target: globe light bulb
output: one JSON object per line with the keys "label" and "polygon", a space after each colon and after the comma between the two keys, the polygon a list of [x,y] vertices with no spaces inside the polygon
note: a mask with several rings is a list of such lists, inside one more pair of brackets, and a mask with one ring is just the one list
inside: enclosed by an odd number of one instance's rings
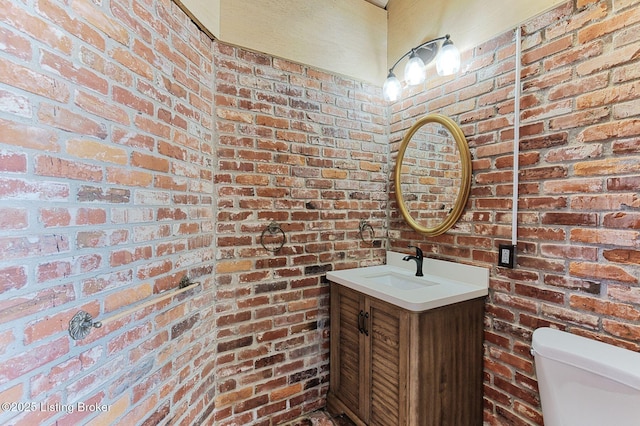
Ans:
{"label": "globe light bulb", "polygon": [[439,76],[446,76],[454,74],[458,72],[460,68],[460,54],[458,50],[448,38],[443,44],[439,54],[436,60],[436,69]]}
{"label": "globe light bulb", "polygon": [[404,73],[404,77],[407,84],[412,86],[420,84],[424,82],[426,77],[425,74],[425,65],[421,58],[416,55],[414,50],[411,55],[409,60],[405,66]]}
{"label": "globe light bulb", "polygon": [[402,92],[402,86],[399,80],[393,73],[394,72],[389,72],[388,76],[383,85],[383,96],[386,101],[396,101],[399,99]]}

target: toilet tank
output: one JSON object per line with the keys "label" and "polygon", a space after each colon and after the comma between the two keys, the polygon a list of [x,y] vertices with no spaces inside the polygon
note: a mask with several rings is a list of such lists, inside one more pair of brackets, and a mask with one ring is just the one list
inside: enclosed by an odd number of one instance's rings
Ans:
{"label": "toilet tank", "polygon": [[605,425],[626,426],[640,426],[640,354],[604,343],[550,328],[539,328],[533,332],[532,347],[545,426],[601,426]]}

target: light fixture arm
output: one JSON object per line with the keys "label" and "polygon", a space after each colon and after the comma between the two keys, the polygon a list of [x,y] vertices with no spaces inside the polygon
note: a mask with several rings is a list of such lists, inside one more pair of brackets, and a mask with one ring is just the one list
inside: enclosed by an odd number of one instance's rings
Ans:
{"label": "light fixture arm", "polygon": [[[402,93],[402,84],[399,79],[395,76],[394,71],[395,67],[406,57],[411,57],[405,66],[405,73],[404,78],[408,86],[416,86],[422,84],[425,79],[425,67],[437,54],[436,63],[436,68],[438,75],[443,76],[453,75],[458,72],[460,65],[460,53],[450,40],[450,34],[427,41],[411,49],[397,60],[390,69],[382,88],[383,98],[387,101],[393,102],[398,100]],[[428,53],[425,47],[429,45],[436,45]],[[439,50],[435,43],[444,40]],[[421,48],[426,51],[420,54]],[[423,56],[430,52],[431,56]]]}
{"label": "light fixture arm", "polygon": [[446,40],[450,39],[450,35],[448,33],[447,35],[436,38],[423,43],[414,48],[411,49],[397,60],[389,70],[389,73],[393,73],[393,71],[398,64],[405,58],[410,55],[414,52],[416,52],[426,46],[442,40]]}

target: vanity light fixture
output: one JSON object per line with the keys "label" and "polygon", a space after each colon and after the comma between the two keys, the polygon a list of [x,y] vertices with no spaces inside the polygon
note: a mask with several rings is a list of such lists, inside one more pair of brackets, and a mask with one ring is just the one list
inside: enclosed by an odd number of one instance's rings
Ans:
{"label": "vanity light fixture", "polygon": [[[458,50],[450,39],[450,35],[439,37],[423,43],[401,56],[390,69],[386,80],[383,86],[383,96],[386,101],[395,101],[399,99],[402,92],[402,86],[400,80],[395,76],[394,71],[395,68],[401,60],[408,56],[410,57],[405,67],[404,74],[404,78],[408,85],[417,85],[423,83],[426,77],[425,74],[426,65],[437,55],[436,62],[436,69],[439,75],[444,76],[455,74],[459,71],[460,65],[460,54]],[[444,40],[439,50],[437,43],[442,40]]]}

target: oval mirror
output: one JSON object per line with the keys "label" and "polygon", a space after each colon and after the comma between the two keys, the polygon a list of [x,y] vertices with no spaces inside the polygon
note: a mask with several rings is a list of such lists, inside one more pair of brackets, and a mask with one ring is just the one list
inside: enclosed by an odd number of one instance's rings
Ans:
{"label": "oval mirror", "polygon": [[408,224],[417,231],[430,236],[436,236],[445,232],[453,226],[461,216],[468,199],[471,183],[471,159],[467,141],[460,127],[451,118],[438,114],[430,114],[418,120],[409,130],[403,139],[397,157],[394,178],[397,202],[402,215]]}

